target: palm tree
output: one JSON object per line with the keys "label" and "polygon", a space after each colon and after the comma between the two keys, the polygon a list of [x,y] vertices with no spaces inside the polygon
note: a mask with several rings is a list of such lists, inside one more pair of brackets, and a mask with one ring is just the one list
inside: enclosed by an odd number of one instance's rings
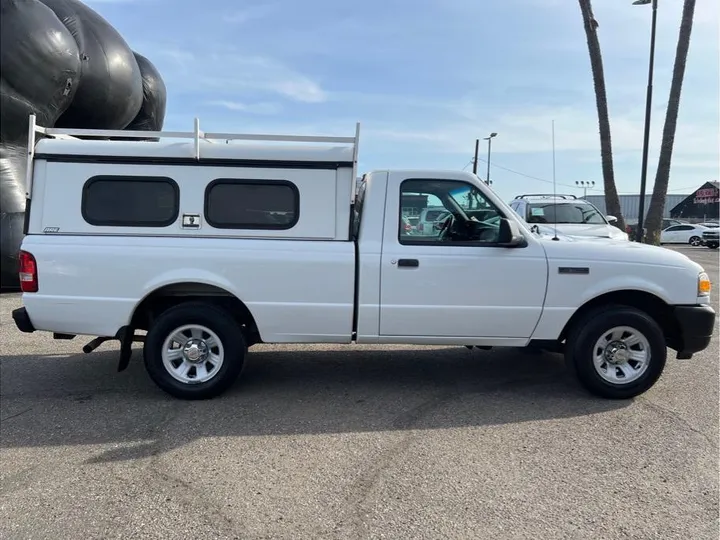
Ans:
{"label": "palm tree", "polygon": [[583,19],[587,42],[593,79],[598,115],[602,166],[607,213],[618,217],[618,226],[625,231],[625,225],[621,210],[619,198],[614,178],[613,160],[609,116],[603,65],[599,41],[597,33],[598,24],[593,15],[591,0],[578,0]]}
{"label": "palm tree", "polygon": [[694,17],[695,0],[684,0],[670,91],[663,132],[657,171],[651,200],[647,215],[646,224],[647,232],[646,243],[658,243],[669,181],[672,154],[677,123],[681,93]]}

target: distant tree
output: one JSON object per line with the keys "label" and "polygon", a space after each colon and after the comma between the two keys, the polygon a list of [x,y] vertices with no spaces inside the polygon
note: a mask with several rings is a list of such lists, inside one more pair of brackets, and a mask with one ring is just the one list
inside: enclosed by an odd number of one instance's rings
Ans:
{"label": "distant tree", "polygon": [[618,220],[618,226],[625,231],[625,224],[620,205],[620,201],[615,183],[608,105],[601,50],[597,33],[598,24],[593,15],[591,0],[578,0],[583,19],[593,79],[598,118],[601,153],[601,159],[607,214],[616,216]]}
{"label": "distant tree", "polygon": [[694,18],[695,0],[684,0],[670,91],[663,132],[658,164],[652,196],[645,223],[647,231],[645,242],[657,244],[662,225],[662,220],[669,182],[671,163],[680,102],[681,93]]}

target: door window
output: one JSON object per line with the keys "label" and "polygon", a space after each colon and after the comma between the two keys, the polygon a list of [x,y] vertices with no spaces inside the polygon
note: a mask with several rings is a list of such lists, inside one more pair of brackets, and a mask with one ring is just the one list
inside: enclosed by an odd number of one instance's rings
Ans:
{"label": "door window", "polygon": [[[425,212],[427,221],[424,225],[423,231],[409,230],[404,223],[402,208],[400,214],[398,235],[401,244],[468,244],[493,245],[498,241],[500,220],[504,215],[474,186],[465,182],[433,179],[411,179],[403,181],[400,187],[400,200],[423,200],[426,208],[431,208],[432,212]],[[430,220],[430,215],[436,219]]]}

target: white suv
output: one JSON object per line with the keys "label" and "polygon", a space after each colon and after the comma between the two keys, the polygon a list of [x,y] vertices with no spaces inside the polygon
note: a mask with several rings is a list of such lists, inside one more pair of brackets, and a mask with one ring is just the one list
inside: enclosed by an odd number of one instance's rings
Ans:
{"label": "white suv", "polygon": [[612,224],[618,221],[614,216],[605,216],[594,205],[587,201],[571,195],[555,195],[532,194],[516,196],[510,203],[511,208],[524,220],[532,226],[536,226],[540,233],[554,233],[556,229],[558,233],[569,236],[578,236],[596,238],[606,238],[616,240],[628,240],[628,234]]}
{"label": "white suv", "polygon": [[443,206],[430,206],[423,209],[420,214],[416,229],[419,235],[428,236],[438,236],[440,231],[436,226],[436,224],[448,216],[451,213]]}

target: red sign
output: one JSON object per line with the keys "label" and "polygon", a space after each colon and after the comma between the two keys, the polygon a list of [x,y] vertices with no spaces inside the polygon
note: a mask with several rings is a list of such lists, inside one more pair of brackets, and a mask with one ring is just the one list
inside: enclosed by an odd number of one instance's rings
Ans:
{"label": "red sign", "polygon": [[694,204],[709,204],[716,203],[720,202],[720,190],[717,188],[706,188],[696,191],[694,199]]}

